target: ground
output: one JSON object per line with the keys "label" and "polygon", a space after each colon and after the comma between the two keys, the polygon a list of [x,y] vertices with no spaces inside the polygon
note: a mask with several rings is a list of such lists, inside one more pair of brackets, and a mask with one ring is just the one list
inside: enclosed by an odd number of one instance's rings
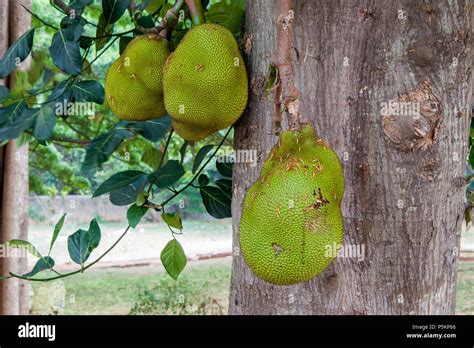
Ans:
{"label": "ground", "polygon": [[[63,280],[66,291],[64,307],[64,314],[227,314],[231,267],[231,253],[231,227],[230,220],[209,222],[184,222],[184,234],[180,239],[187,254],[191,259],[177,282],[171,279],[165,272],[159,261],[159,253],[170,237],[168,229],[161,224],[143,224],[131,232],[104,262],[80,275],[69,277]],[[458,276],[456,313],[461,314],[474,314],[474,262],[461,261]],[[66,225],[52,254],[56,259],[60,269],[69,269],[74,266],[68,262],[67,249],[67,235],[84,226],[70,226]],[[31,239],[43,253],[48,249],[52,226],[33,226],[30,230]],[[108,247],[122,231],[123,224],[101,223],[103,233],[102,250]],[[474,250],[474,232],[463,232],[462,243],[462,250]],[[33,283],[33,288],[36,293],[43,283]],[[99,255],[95,253],[92,258]]]}

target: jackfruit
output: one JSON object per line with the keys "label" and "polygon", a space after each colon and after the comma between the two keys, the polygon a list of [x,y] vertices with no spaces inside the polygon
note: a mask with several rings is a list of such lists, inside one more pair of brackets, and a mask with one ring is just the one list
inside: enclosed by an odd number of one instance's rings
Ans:
{"label": "jackfruit", "polygon": [[182,138],[189,141],[197,141],[221,129],[229,127],[240,117],[247,103],[248,87],[246,68],[235,39],[230,31],[224,27],[216,24],[207,23],[192,28],[188,31],[176,49],[168,58],[165,65],[163,82],[164,98],[166,109],[172,119],[173,127]]}
{"label": "jackfruit", "polygon": [[245,261],[257,276],[268,282],[279,285],[289,285],[307,281],[323,271],[334,259],[343,239],[343,224],[340,206],[344,191],[344,182],[342,166],[335,152],[321,139],[317,135],[311,125],[304,125],[300,131],[287,131],[282,133],[277,143],[264,163],[259,178],[249,189],[244,199],[240,227],[240,245]]}
{"label": "jackfruit", "polygon": [[162,76],[164,64],[169,54],[168,41],[165,39],[155,35],[144,35],[133,39],[127,46],[125,50],[119,58],[111,65],[107,73],[105,84],[106,99],[112,111],[122,120],[146,120],[161,117],[166,113],[163,99]]}

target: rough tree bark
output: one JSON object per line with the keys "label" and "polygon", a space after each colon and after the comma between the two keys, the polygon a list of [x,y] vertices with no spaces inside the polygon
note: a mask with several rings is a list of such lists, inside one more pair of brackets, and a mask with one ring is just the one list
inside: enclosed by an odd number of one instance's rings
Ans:
{"label": "rough tree bark", "polygon": [[[0,149],[1,194],[0,199],[1,203],[0,208],[1,215],[0,226],[0,243],[13,239],[27,239],[28,227],[28,145],[18,146],[15,141],[10,141]],[[9,0],[3,1],[0,7],[0,21],[1,25],[0,44],[0,57],[4,54],[5,50],[25,32],[31,25],[30,15],[20,5],[31,8],[31,0]],[[15,278],[0,282],[0,313],[5,315],[28,314],[28,284]],[[10,271],[17,273],[25,273],[27,268],[27,259],[23,257],[5,257],[0,259],[2,275],[6,274]],[[6,82],[10,87],[14,85],[14,75]],[[27,60],[18,69],[24,69],[29,65]]]}
{"label": "rough tree bark", "polygon": [[[317,277],[303,284],[285,287],[273,286],[255,277],[239,253],[238,234],[242,200],[249,186],[257,179],[262,163],[277,139],[272,133],[273,104],[265,96],[265,78],[275,46],[275,12],[273,3],[266,0],[247,1],[246,30],[249,72],[251,84],[249,109],[236,126],[235,149],[257,149],[260,161],[256,167],[244,162],[234,164],[234,254],[229,313],[234,314],[452,314],[455,309],[455,291],[461,226],[463,219],[464,174],[470,119],[470,100],[472,93],[472,34],[473,3],[468,1],[309,1],[294,1],[295,48],[294,61],[295,82],[300,92],[301,118],[314,124],[318,132],[340,156],[344,165],[346,189],[342,206],[345,230],[345,245],[365,245],[365,259],[339,258]],[[412,118],[383,111],[382,104],[390,101],[409,102],[420,107],[420,118]]]}

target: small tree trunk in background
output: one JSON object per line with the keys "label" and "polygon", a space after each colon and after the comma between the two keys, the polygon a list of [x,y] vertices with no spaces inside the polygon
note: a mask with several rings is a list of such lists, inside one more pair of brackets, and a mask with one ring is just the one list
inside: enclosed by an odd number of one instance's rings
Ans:
{"label": "small tree trunk in background", "polygon": [[[293,286],[275,286],[255,277],[239,253],[238,231],[243,198],[250,185],[257,179],[262,163],[277,139],[272,133],[273,103],[265,97],[265,79],[275,46],[275,13],[272,1],[247,1],[246,30],[252,45],[247,64],[250,77],[250,109],[235,128],[235,149],[257,149],[259,156],[258,167],[239,162],[234,165],[234,254],[229,313],[234,314],[452,314],[455,310],[455,292],[461,227],[463,219],[464,176],[470,120],[470,100],[472,93],[472,31],[473,3],[468,1],[301,1],[294,1],[295,49],[294,62],[295,80],[300,93],[302,119],[314,124],[318,132],[338,154],[344,166],[346,190],[342,206],[345,231],[344,244],[365,247],[364,259],[339,257],[320,275],[308,282]],[[393,100],[404,107],[420,108],[419,118],[402,110],[385,110],[383,106]]]}
{"label": "small tree trunk in background", "polygon": [[[10,141],[1,149],[2,155],[1,168],[2,176],[1,218],[1,228],[0,241],[4,243],[12,239],[27,239],[28,229],[28,144],[18,147],[15,141]],[[2,35],[0,37],[0,52],[2,56],[7,48],[23,34],[31,25],[30,15],[20,6],[23,5],[31,9],[31,0],[11,0],[5,1],[0,6],[0,19]],[[27,282],[16,279],[9,279],[0,283],[1,303],[1,315],[28,314],[28,287]],[[2,274],[7,274],[11,271],[17,273],[25,273],[27,269],[27,258],[11,257],[13,258],[1,258]],[[14,85],[14,75],[8,82],[9,88]],[[27,60],[20,68],[24,69],[29,65]]]}

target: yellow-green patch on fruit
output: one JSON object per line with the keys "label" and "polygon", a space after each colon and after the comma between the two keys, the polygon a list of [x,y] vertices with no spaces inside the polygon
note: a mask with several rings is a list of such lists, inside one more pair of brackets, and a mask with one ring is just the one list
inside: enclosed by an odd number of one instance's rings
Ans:
{"label": "yellow-green patch on fruit", "polygon": [[146,120],[156,118],[163,116],[166,112],[163,99],[163,66],[169,54],[168,41],[155,35],[144,35],[133,39],[127,46],[125,50],[119,58],[110,66],[106,77],[105,86],[106,100],[111,109],[120,119],[127,120]]}
{"label": "yellow-green patch on fruit", "polygon": [[207,23],[192,28],[188,31],[176,49],[169,57],[165,65],[164,72],[163,86],[166,109],[173,121],[173,126],[178,134],[186,140],[193,141],[199,140],[221,129],[229,127],[240,117],[244,110],[247,102],[248,88],[247,76],[244,62],[238,48],[237,42],[230,31],[224,27],[216,24]]}
{"label": "yellow-green patch on fruit", "polygon": [[301,131],[287,131],[282,133],[278,142],[263,165],[259,179],[249,189],[244,200],[240,228],[240,245],[245,261],[257,276],[271,283],[279,285],[289,285],[307,281],[323,271],[335,259],[334,249],[341,245],[343,238],[343,224],[340,206],[344,191],[344,180],[342,167],[336,154],[323,140],[318,137],[311,125],[305,125]]}

